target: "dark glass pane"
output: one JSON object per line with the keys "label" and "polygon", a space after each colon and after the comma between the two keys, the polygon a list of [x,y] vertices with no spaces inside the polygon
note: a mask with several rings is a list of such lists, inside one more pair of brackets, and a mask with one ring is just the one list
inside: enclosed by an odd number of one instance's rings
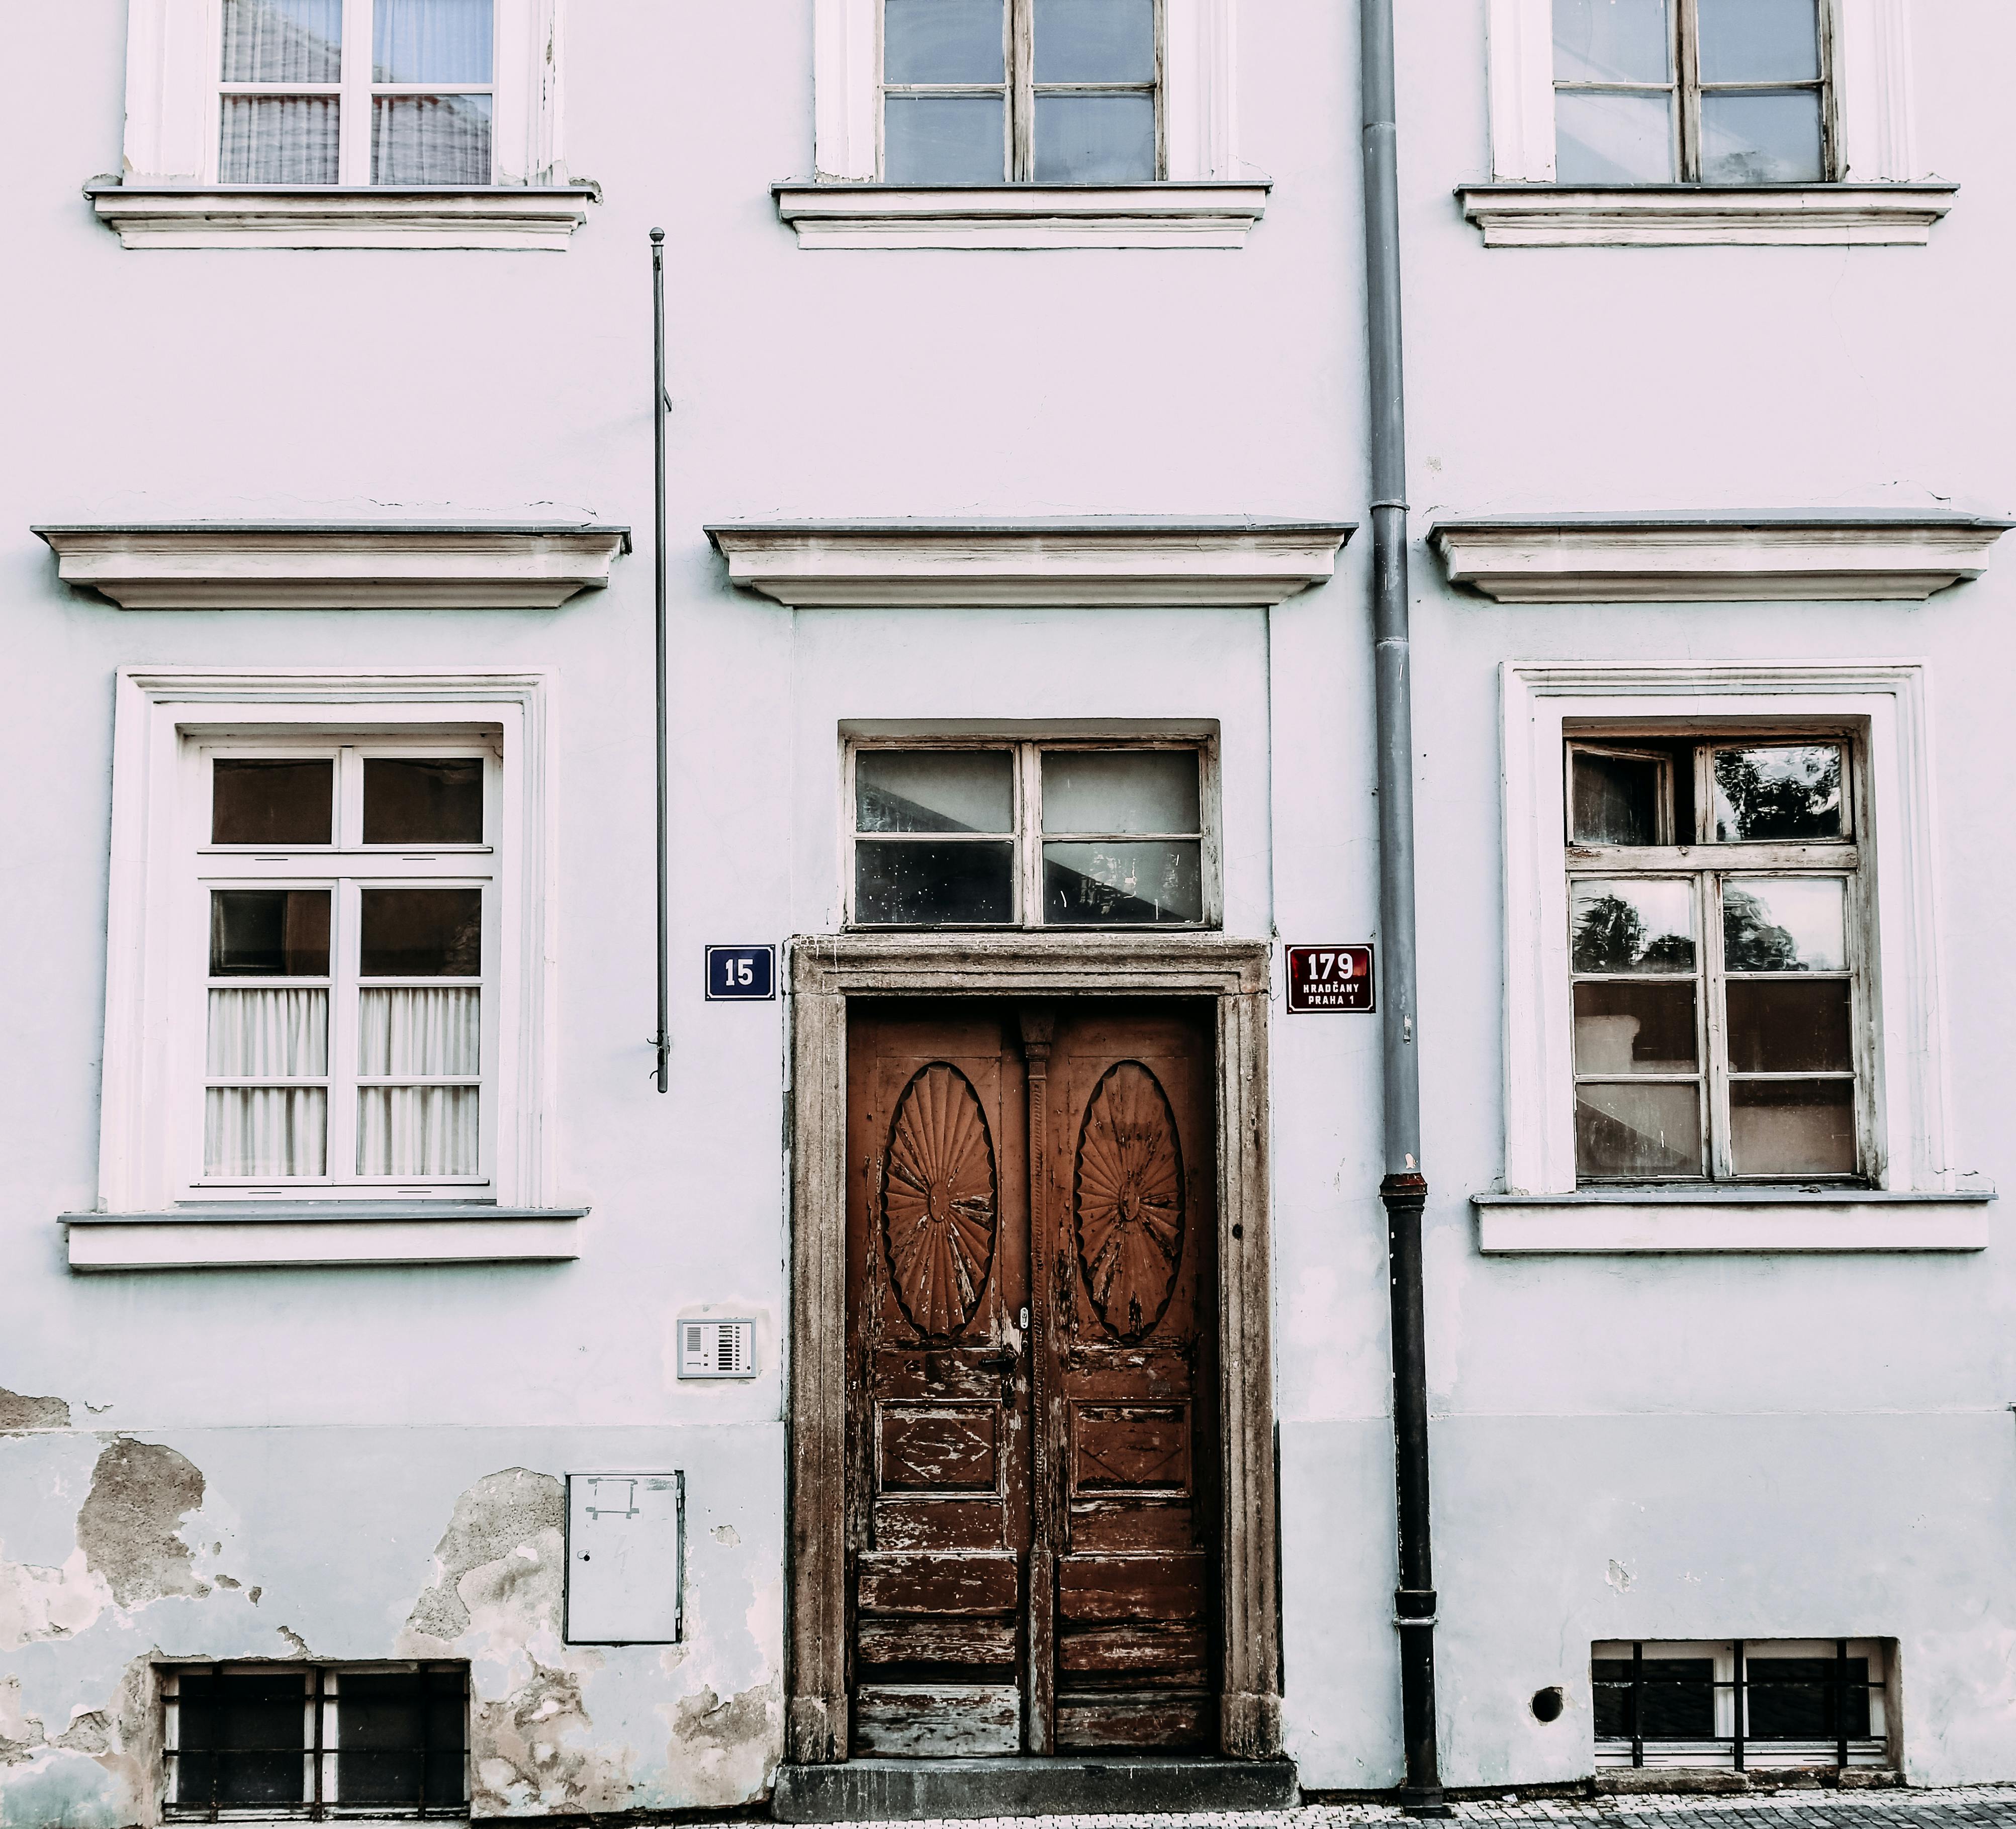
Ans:
{"label": "dark glass pane", "polygon": [[1579,879],[1571,883],[1571,958],[1575,971],[1591,973],[1685,974],[1694,971],[1695,961],[1694,889],[1685,879]]}
{"label": "dark glass pane", "polygon": [[478,757],[448,760],[367,759],[364,764],[363,841],[368,844],[481,843],[483,837],[483,764]]}
{"label": "dark glass pane", "polygon": [[475,977],[481,969],[481,890],[473,888],[454,889],[365,889],[362,893],[361,974],[366,978],[416,976]]}
{"label": "dark glass pane", "polygon": [[1154,0],[1033,0],[1034,77],[1036,83],[1147,82],[1155,75]]}
{"label": "dark glass pane", "polygon": [[304,1748],[309,1744],[304,1678],[297,1670],[249,1674],[185,1673],[178,1678],[179,1806],[185,1811],[214,1803],[227,1807],[298,1804],[305,1800]]}
{"label": "dark glass pane", "polygon": [[1046,923],[1197,923],[1203,918],[1201,849],[1199,843],[1119,839],[1098,843],[1051,843],[1043,846],[1043,918]]}
{"label": "dark glass pane", "polygon": [[344,1673],[337,1709],[338,1798],[343,1803],[441,1806],[463,1801],[464,1679],[459,1672]]}
{"label": "dark glass pane", "polygon": [[1001,184],[1006,179],[1005,105],[1002,95],[888,95],[884,100],[884,179],[892,184]]}
{"label": "dark glass pane", "polygon": [[1012,756],[1006,751],[863,750],[856,756],[857,830],[866,832],[1010,832],[1013,828],[1013,772]]}
{"label": "dark glass pane", "polygon": [[1627,1737],[1631,1734],[1632,1699],[1630,1691],[1632,1666],[1630,1660],[1596,1659],[1592,1661],[1594,1733],[1597,1738]]}
{"label": "dark glass pane", "polygon": [[334,764],[330,759],[220,760],[214,762],[212,839],[214,843],[276,846],[327,844],[331,842]]}
{"label": "dark glass pane", "polygon": [[1842,794],[1843,749],[1836,745],[1794,745],[1715,750],[1713,758],[1715,836],[1719,842],[1801,842],[1837,839],[1845,836]]}
{"label": "dark glass pane", "polygon": [[1571,837],[1573,843],[1586,845],[1648,846],[1659,843],[1661,784],[1668,771],[1658,760],[1576,751],[1572,753]]}
{"label": "dark glass pane", "polygon": [[1697,1052],[1694,984],[1690,981],[1676,983],[1649,980],[1640,983],[1582,982],[1574,986],[1575,1064],[1582,1074],[1687,1073],[1696,1071]]}
{"label": "dark glass pane", "polygon": [[883,11],[884,80],[889,84],[1001,84],[1004,80],[1004,0],[884,0]]}
{"label": "dark glass pane", "polygon": [[[1867,1658],[1849,1658],[1844,1666],[1834,1658],[1755,1658],[1746,1660],[1748,1737],[1758,1740],[1832,1741],[1845,1733],[1849,1738],[1867,1738],[1870,1733]],[[1845,1694],[1839,1678],[1848,1680]]]}
{"label": "dark glass pane", "polygon": [[210,972],[214,976],[326,977],[329,968],[330,896],[327,890],[250,889],[212,891],[211,902]]}
{"label": "dark glass pane", "polygon": [[1731,1141],[1734,1170],[1743,1175],[1849,1175],[1856,1169],[1853,1081],[1846,1078],[1834,1080],[1732,1080],[1730,1088]]}
{"label": "dark glass pane", "polygon": [[1051,751],[1042,755],[1042,825],[1046,833],[1122,834],[1198,832],[1201,828],[1197,756],[1192,751]]}
{"label": "dark glass pane", "polygon": [[1575,1088],[1578,1173],[1589,1178],[1651,1178],[1699,1176],[1701,1173],[1699,1091],[1695,1084],[1649,1082],[1637,1084],[1582,1083]]}
{"label": "dark glass pane", "polygon": [[856,922],[869,925],[923,925],[1005,923],[1013,919],[1013,842],[952,843],[862,841],[857,845]]}
{"label": "dark glass pane", "polygon": [[1730,980],[1726,986],[1730,1069],[1739,1073],[1842,1071],[1851,1069],[1850,987],[1846,980]]}
{"label": "dark glass pane", "polygon": [[[1596,1734],[1600,1737],[1632,1737],[1640,1732],[1645,1738],[1707,1739],[1714,1735],[1713,1660],[1645,1658],[1634,1673],[1642,1680],[1642,1691],[1635,1682],[1632,1659],[1593,1659]],[[1641,1693],[1643,1702],[1643,1727],[1637,1728],[1637,1702]]]}

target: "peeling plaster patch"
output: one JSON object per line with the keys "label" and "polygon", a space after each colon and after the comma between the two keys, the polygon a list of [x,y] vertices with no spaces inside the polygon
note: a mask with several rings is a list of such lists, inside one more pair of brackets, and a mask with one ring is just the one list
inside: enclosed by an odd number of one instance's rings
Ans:
{"label": "peeling plaster patch", "polygon": [[35,1640],[66,1639],[92,1627],[113,1601],[112,1591],[103,1576],[87,1568],[85,1551],[79,1547],[57,1568],[0,1561],[0,1650],[9,1650]]}
{"label": "peeling plaster patch", "polygon": [[23,1715],[21,1709],[22,1689],[19,1676],[9,1675],[0,1680],[0,1767],[32,1759],[37,1749],[45,1745],[44,1723],[39,1717]]}
{"label": "peeling plaster patch", "polygon": [[152,1824],[158,1816],[159,1725],[154,1705],[151,1665],[157,1653],[150,1650],[128,1662],[117,1689],[103,1709],[75,1709],[65,1730],[52,1736],[39,1717],[22,1712],[18,1677],[0,1680],[0,1829],[108,1829],[113,1824]]}
{"label": "peeling plaster patch", "polygon": [[0,1388],[0,1434],[47,1429],[67,1429],[71,1426],[71,1414],[69,1403],[58,1397],[45,1396],[26,1396]]}
{"label": "peeling plaster patch", "polygon": [[117,1802],[106,1794],[103,1775],[88,1759],[58,1752],[40,1757],[29,1771],[0,1791],[0,1829],[113,1829],[126,1818]]}
{"label": "peeling plaster patch", "polygon": [[1634,1578],[1630,1571],[1613,1558],[1608,1562],[1605,1579],[1607,1583],[1620,1594],[1626,1590],[1633,1585]]}
{"label": "peeling plaster patch", "polygon": [[77,1517],[77,1538],[90,1572],[103,1576],[117,1604],[130,1609],[170,1595],[207,1596],[211,1590],[194,1575],[189,1547],[176,1533],[183,1518],[201,1507],[206,1483],[200,1471],[172,1447],[117,1437],[98,1457],[91,1488]]}
{"label": "peeling plaster patch", "polygon": [[774,1676],[768,1683],[740,1692],[724,1703],[711,1687],[678,1701],[667,1756],[669,1777],[693,1805],[704,1808],[728,1808],[744,1805],[767,1790],[771,1781],[772,1753],[782,1735],[781,1680]]}
{"label": "peeling plaster patch", "polygon": [[713,1528],[711,1533],[716,1541],[729,1548],[739,1547],[740,1541],[739,1534],[732,1525],[725,1523]]}
{"label": "peeling plaster patch", "polygon": [[247,1590],[247,1598],[253,1605],[259,1604],[263,1594],[263,1586],[256,1585]]}
{"label": "peeling plaster patch", "polygon": [[302,1637],[289,1626],[281,1626],[274,1629],[285,1641],[289,1650],[295,1655],[303,1658],[311,1657],[312,1654],[310,1646]]}

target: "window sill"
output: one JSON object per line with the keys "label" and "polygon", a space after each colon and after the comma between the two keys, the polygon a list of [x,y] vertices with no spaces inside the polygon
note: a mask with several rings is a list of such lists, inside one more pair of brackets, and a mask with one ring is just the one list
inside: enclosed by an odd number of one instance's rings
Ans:
{"label": "window sill", "polygon": [[1958,185],[1940,182],[1764,186],[1668,185],[1579,186],[1536,184],[1477,185],[1457,188],[1464,217],[1481,228],[1485,246],[1759,245],[1925,245],[1932,227],[1949,210]]}
{"label": "window sill", "polygon": [[1611,1253],[1618,1254],[1978,1251],[1989,1244],[1986,1206],[1995,1197],[1993,1188],[1977,1187],[1957,1193],[1923,1193],[1840,1188],[1724,1188],[1588,1189],[1554,1195],[1476,1194],[1481,1252],[1486,1255]]}
{"label": "window sill", "polygon": [[81,1272],[176,1269],[565,1261],[578,1257],[575,1227],[589,1208],[517,1209],[478,1203],[420,1199],[405,1202],[221,1202],[146,1213],[63,1214],[70,1269]]}
{"label": "window sill", "polygon": [[772,186],[779,217],[796,231],[801,248],[1024,250],[1116,248],[1240,249],[1264,214],[1271,180],[1203,181],[1131,185],[897,185],[880,184],[789,182]]}
{"label": "window sill", "polygon": [[245,186],[97,183],[85,187],[95,214],[131,249],[376,249],[565,251],[573,232],[586,223],[588,202],[601,200],[599,189],[590,185],[452,187]]}

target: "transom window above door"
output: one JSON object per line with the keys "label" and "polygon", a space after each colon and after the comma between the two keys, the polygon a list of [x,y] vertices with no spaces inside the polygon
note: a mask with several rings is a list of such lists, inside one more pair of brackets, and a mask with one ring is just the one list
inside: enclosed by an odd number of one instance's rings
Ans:
{"label": "transom window above door", "polygon": [[218,53],[218,178],[221,183],[467,186],[490,185],[494,177],[495,0],[222,0]]}
{"label": "transom window above door", "polygon": [[1208,748],[1196,744],[1107,744],[975,742],[857,745],[849,752],[848,791],[852,825],[849,924],[873,927],[1215,926],[1219,905]]}
{"label": "transom window above door", "polygon": [[1827,0],[1553,0],[1556,174],[1562,184],[1700,183],[1711,185],[1815,183],[1837,178]]}
{"label": "transom window above door", "polygon": [[881,175],[890,184],[1122,183],[1156,181],[1166,171],[1162,77],[1165,0],[882,0]]}

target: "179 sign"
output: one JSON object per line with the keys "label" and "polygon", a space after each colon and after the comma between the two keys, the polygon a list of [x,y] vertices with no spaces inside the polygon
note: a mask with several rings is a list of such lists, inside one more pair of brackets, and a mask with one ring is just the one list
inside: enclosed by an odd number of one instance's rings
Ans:
{"label": "179 sign", "polygon": [[1291,946],[1287,948],[1287,1008],[1291,1013],[1340,1012],[1370,1012],[1375,1010],[1373,951],[1370,945]]}

